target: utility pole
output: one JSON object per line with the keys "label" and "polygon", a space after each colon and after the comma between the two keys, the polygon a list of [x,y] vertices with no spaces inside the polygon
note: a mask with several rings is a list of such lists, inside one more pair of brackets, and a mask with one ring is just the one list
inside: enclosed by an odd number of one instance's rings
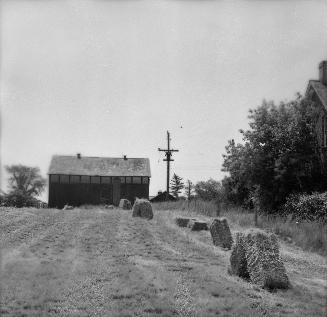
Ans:
{"label": "utility pole", "polygon": [[188,184],[187,190],[188,190],[187,196],[188,198],[188,202],[190,200],[192,187],[192,182],[189,180],[187,180]]}
{"label": "utility pole", "polygon": [[169,195],[169,191],[170,173],[170,162],[173,161],[174,161],[171,157],[173,152],[178,152],[179,150],[174,149],[170,149],[170,134],[168,130],[167,133],[167,142],[168,146],[167,149],[162,149],[158,148],[158,151],[166,152],[165,153],[166,158],[162,160],[167,162],[167,184],[166,195],[166,199],[168,199]]}

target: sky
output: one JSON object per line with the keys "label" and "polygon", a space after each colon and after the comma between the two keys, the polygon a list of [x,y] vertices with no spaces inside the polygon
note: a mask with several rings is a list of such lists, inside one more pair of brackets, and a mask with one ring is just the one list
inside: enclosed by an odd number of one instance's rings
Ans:
{"label": "sky", "polygon": [[[225,174],[221,171],[222,155],[229,139],[241,140],[239,129],[248,127],[248,109],[258,107],[264,99],[279,102],[293,99],[296,92],[304,93],[309,79],[318,79],[318,62],[327,59],[327,0],[96,0],[0,0],[0,92],[1,136],[0,140],[1,162],[1,189],[7,190],[7,176],[4,172],[4,165],[19,164],[39,167],[45,178],[53,154],[116,157],[146,157],[150,159],[152,176],[149,195],[153,195],[166,186],[166,166],[163,153],[157,147],[166,148],[166,130],[170,131],[172,147],[180,150],[172,156],[171,172],[194,182],[211,178],[221,180]],[[47,201],[47,190],[41,197]]]}

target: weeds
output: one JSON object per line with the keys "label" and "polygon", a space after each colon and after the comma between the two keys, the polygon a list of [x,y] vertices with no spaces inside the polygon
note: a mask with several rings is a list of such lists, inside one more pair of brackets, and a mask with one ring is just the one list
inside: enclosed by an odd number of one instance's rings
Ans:
{"label": "weeds", "polygon": [[259,227],[270,230],[284,239],[294,243],[299,246],[305,250],[316,252],[322,255],[327,255],[327,226],[319,222],[313,221],[305,221],[301,222],[293,221],[289,218],[278,217],[274,217],[260,216],[259,219]]}
{"label": "weeds", "polygon": [[[305,250],[316,252],[322,255],[327,255],[327,225],[314,221],[306,221],[300,222],[293,220],[289,217],[259,215],[258,220],[258,227],[275,233],[282,239],[294,243]],[[227,217],[229,221],[232,225],[244,228],[249,228],[254,227],[254,213],[240,207],[219,207],[213,202],[203,201],[199,200],[187,201],[180,200],[175,202],[163,202],[154,204],[154,208],[157,210],[180,210],[193,212],[211,217],[216,217],[217,215]]]}
{"label": "weeds", "polygon": [[180,210],[194,212],[208,216],[212,217],[216,216],[219,211],[219,207],[214,203],[210,201],[196,200],[187,201],[183,200],[180,200],[176,201],[171,201],[156,203],[154,204],[154,208],[157,210]]}

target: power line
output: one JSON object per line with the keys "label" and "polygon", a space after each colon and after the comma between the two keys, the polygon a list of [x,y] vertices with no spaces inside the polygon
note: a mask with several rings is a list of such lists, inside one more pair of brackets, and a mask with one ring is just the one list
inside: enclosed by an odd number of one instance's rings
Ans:
{"label": "power line", "polygon": [[174,149],[170,149],[170,134],[168,130],[167,133],[167,145],[168,143],[167,149],[162,149],[158,148],[158,151],[161,152],[165,152],[165,154],[166,158],[162,160],[167,162],[167,183],[166,196],[167,200],[169,195],[169,190],[170,172],[170,162],[173,161],[174,161],[171,157],[173,152],[177,152],[180,150]]}

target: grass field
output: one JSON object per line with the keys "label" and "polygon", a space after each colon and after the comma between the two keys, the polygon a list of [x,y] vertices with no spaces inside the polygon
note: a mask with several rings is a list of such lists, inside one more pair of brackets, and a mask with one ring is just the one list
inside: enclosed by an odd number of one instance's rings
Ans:
{"label": "grass field", "polygon": [[[131,211],[102,209],[98,208],[65,211],[46,209],[15,209],[1,208],[0,214],[1,270],[0,274],[1,292],[0,316],[212,316],[326,316],[326,293],[327,263],[326,258],[314,253],[306,252],[295,246],[281,241],[281,254],[293,288],[288,290],[269,292],[239,278],[227,274],[230,253],[212,245],[209,232],[192,232],[187,229],[178,228],[174,223],[174,217],[178,215],[196,215],[186,211],[155,210],[154,219],[150,221],[131,217]],[[231,223],[232,232],[243,229],[236,223]],[[202,215],[196,217],[209,221],[211,217]]]}

